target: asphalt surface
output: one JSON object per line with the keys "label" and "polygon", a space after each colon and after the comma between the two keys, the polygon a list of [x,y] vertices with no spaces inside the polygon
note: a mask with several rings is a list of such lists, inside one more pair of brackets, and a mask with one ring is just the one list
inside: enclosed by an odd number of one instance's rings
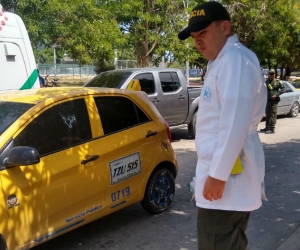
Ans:
{"label": "asphalt surface", "polygon": [[[197,156],[194,147],[194,141],[189,137],[185,127],[172,128],[173,146],[176,152],[179,165],[179,172],[176,181],[176,194],[171,208],[167,211],[155,216],[150,215],[142,209],[140,205],[136,204],[77,229],[38,246],[34,250],[51,250],[55,249],[64,250],[95,250],[99,249],[114,250],[151,250],[157,250],[161,249],[168,250],[192,250],[197,249],[196,216],[197,210],[190,202],[191,195],[186,186],[194,175]],[[264,202],[261,208],[251,213],[247,234],[249,239],[249,250],[300,250],[300,115],[296,118],[278,118],[275,134],[259,134],[264,146],[266,161],[266,173],[265,182],[268,201]],[[259,129],[264,127],[264,122],[259,123]]]}

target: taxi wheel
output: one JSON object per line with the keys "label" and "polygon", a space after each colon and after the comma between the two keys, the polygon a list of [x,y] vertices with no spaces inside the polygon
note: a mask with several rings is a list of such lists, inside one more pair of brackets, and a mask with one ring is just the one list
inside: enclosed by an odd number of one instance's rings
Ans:
{"label": "taxi wheel", "polygon": [[150,213],[155,214],[159,213],[168,209],[172,202],[174,196],[175,190],[175,182],[173,174],[168,170],[163,168],[156,171],[151,177],[148,182],[145,193],[144,198],[141,202],[143,208]]}

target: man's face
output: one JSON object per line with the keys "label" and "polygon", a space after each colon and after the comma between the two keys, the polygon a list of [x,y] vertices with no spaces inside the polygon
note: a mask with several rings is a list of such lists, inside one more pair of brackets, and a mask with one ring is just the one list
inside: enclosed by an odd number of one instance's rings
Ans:
{"label": "man's face", "polygon": [[275,78],[275,73],[269,73],[268,76],[269,79],[272,80]]}
{"label": "man's face", "polygon": [[[217,21],[219,22],[214,22],[204,29],[200,31],[190,33],[191,37],[193,37],[194,41],[194,44],[197,49],[203,56],[205,58],[209,60],[213,60],[216,58],[220,51],[223,47],[227,40],[227,38],[230,34],[228,33],[231,33],[231,27],[229,22],[228,21]],[[224,22],[228,22],[225,26],[224,27]],[[228,23],[229,23],[229,27],[228,28]]]}

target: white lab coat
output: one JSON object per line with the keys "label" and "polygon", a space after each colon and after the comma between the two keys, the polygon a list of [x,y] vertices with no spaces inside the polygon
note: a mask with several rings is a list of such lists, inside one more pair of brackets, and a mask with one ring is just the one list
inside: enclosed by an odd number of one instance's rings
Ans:
{"label": "white lab coat", "polygon": [[[236,35],[232,35],[227,41],[215,60],[209,62],[200,99],[197,117],[195,142],[198,158],[196,169],[195,184],[195,190],[196,206],[204,208],[238,211],[250,211],[260,208],[264,194],[264,186],[265,160],[262,145],[256,129],[264,114],[267,98],[267,93],[259,62],[255,54],[240,43]],[[203,196],[203,189],[205,181],[208,175],[214,178],[226,181],[225,187],[222,199],[213,201],[206,200]],[[235,175],[229,174],[239,154],[243,165],[243,173]]]}

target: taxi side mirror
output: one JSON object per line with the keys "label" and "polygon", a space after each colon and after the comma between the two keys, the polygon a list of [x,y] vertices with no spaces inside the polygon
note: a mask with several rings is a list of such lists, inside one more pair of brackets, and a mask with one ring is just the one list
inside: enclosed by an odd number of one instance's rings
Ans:
{"label": "taxi side mirror", "polygon": [[30,165],[35,164],[40,162],[40,156],[36,148],[24,146],[19,146],[11,149],[11,150],[8,157],[4,159],[2,166],[3,166],[1,170],[6,169],[13,168],[11,167]]}
{"label": "taxi side mirror", "polygon": [[126,89],[130,90],[141,91],[141,88],[140,81],[136,79],[131,79]]}

